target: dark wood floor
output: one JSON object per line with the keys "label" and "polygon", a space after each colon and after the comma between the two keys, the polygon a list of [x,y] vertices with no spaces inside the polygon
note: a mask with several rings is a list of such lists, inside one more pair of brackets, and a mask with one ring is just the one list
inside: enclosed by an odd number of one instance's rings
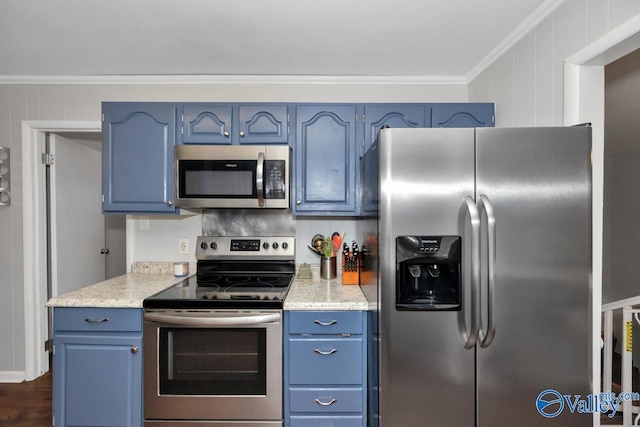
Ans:
{"label": "dark wood floor", "polygon": [[33,381],[16,384],[0,384],[0,426],[48,427],[52,426],[52,389],[51,372]]}

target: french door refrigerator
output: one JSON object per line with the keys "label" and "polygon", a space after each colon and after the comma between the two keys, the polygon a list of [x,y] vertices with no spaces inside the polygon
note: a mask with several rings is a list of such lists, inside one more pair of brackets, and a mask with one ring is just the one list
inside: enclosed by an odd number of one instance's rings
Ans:
{"label": "french door refrigerator", "polygon": [[361,284],[368,297],[377,300],[377,354],[369,360],[378,364],[379,410],[379,424],[384,427],[409,426],[432,427],[559,426],[566,427],[591,425],[592,414],[581,413],[565,401],[553,397],[568,395],[586,399],[591,392],[591,226],[591,128],[587,126],[560,128],[382,129],[376,142],[363,158],[363,213],[374,212],[365,241],[368,256],[374,255],[373,284]]}

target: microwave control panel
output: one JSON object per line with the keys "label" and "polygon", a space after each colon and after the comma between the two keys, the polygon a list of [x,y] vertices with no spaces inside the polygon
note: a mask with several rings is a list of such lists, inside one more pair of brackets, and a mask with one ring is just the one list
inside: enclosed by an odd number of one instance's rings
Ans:
{"label": "microwave control panel", "polygon": [[264,165],[264,195],[265,199],[285,199],[286,189],[285,181],[286,182],[285,160],[265,160]]}

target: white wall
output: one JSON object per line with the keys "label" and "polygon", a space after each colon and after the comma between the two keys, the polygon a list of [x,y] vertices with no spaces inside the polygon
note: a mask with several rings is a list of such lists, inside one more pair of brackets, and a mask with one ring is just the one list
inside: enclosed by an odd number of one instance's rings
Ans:
{"label": "white wall", "polygon": [[[12,203],[10,207],[0,207],[0,344],[0,381],[7,378],[18,379],[25,368],[25,339],[23,257],[31,254],[23,254],[22,217],[23,188],[22,179],[21,125],[23,120],[47,120],[96,121],[100,119],[101,101],[134,101],[289,102],[467,102],[467,85],[339,84],[263,84],[242,85],[136,84],[69,84],[0,84],[0,145],[11,148],[11,167]],[[195,236],[201,233],[200,215],[180,218],[149,217],[149,230],[140,230],[139,219],[134,218],[132,250],[133,260],[178,260],[175,248],[178,238],[190,238],[195,248]],[[330,221],[322,221],[316,226],[326,232],[340,227]],[[302,219],[302,237],[314,230],[314,225]]]}
{"label": "white wall", "polygon": [[564,124],[564,60],[640,13],[640,2],[636,0],[568,0],[470,82],[469,87],[469,102],[496,102],[496,127],[525,126],[560,126]]}

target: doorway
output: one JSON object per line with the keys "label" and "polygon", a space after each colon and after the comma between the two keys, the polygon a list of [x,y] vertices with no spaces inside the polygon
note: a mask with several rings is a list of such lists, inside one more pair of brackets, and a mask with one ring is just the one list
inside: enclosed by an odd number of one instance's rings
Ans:
{"label": "doorway", "polygon": [[49,212],[50,236],[50,297],[60,295],[126,273],[125,250],[125,229],[126,217],[122,215],[103,215],[101,208],[101,195],[102,191],[101,174],[102,155],[101,144],[101,134],[96,132],[68,133],[50,133],[49,144],[49,153],[53,155],[54,162],[50,167],[49,180],[50,206]]}
{"label": "doorway", "polygon": [[[73,121],[22,121],[22,170],[23,192],[23,273],[24,277],[25,367],[23,380],[30,381],[49,371],[49,355],[44,344],[48,337],[48,317],[46,308],[47,296],[47,265],[47,240],[46,175],[41,156],[45,151],[46,133],[55,134],[56,138],[74,140],[72,147],[84,146],[93,144],[87,140],[99,139],[101,128],[101,122]],[[64,215],[75,207],[66,206],[62,202],[63,207],[61,211]],[[101,175],[101,166],[94,168],[94,173]],[[123,252],[126,258],[129,253],[129,247]],[[66,234],[61,238],[70,240],[70,236]],[[74,266],[80,262],[75,259]],[[76,164],[71,169],[77,168]]]}

